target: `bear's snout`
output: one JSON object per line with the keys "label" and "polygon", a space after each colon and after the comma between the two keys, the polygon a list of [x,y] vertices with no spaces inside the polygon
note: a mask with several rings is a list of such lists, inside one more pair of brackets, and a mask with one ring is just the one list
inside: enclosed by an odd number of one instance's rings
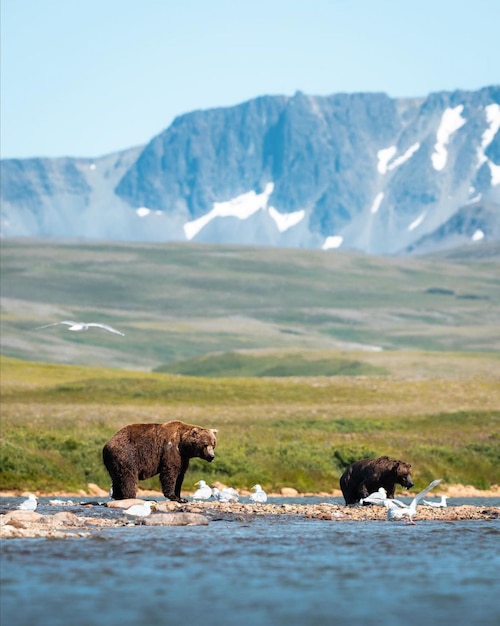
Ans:
{"label": "bear's snout", "polygon": [[204,457],[208,462],[212,462],[214,460],[215,456],[214,448],[211,446],[210,446],[206,448]]}
{"label": "bear's snout", "polygon": [[410,476],[407,476],[404,482],[404,487],[408,489],[412,488],[414,485],[414,484]]}

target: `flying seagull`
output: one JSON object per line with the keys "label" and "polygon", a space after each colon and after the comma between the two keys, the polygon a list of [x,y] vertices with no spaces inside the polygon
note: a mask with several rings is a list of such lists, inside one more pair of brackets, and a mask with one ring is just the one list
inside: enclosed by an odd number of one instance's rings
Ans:
{"label": "flying seagull", "polygon": [[267,500],[267,495],[260,485],[258,484],[257,484],[253,486],[254,493],[252,493],[249,497],[252,502],[259,503],[265,503]]}
{"label": "flying seagull", "polygon": [[67,320],[40,326],[35,328],[35,330],[47,328],[59,325],[64,325],[68,326],[68,330],[78,332],[83,332],[88,330],[92,327],[100,328],[108,331],[112,333],[124,336],[124,333],[121,332],[108,325],[99,323],[88,323],[78,322]]}
{"label": "flying seagull", "polygon": [[413,517],[416,513],[418,503],[428,492],[441,482],[442,479],[436,479],[430,483],[427,487],[416,495],[408,506],[397,500],[385,499],[385,505],[387,508],[387,520],[401,519],[406,515],[409,519],[409,524],[415,524]]}

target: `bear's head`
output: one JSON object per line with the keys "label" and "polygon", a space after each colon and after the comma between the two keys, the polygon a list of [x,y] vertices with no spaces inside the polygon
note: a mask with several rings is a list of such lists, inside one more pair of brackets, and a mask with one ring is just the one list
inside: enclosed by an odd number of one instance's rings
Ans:
{"label": "bear's head", "polygon": [[410,489],[414,485],[411,474],[411,464],[406,463],[401,461],[395,461],[393,471],[395,478],[395,482],[406,488],[406,489]]}
{"label": "bear's head", "polygon": [[197,457],[209,462],[213,461],[215,457],[214,449],[215,449],[217,441],[216,437],[217,433],[217,429],[207,429],[196,426],[192,426],[184,435],[182,438],[183,448],[188,449],[191,457]]}

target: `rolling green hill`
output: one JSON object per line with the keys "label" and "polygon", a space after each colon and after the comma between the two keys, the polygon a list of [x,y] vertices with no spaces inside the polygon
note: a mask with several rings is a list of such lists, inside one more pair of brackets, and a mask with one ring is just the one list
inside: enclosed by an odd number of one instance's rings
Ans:
{"label": "rolling green hill", "polygon": [[[381,258],[341,252],[171,244],[165,245],[6,241],[1,245],[1,372],[2,413],[0,459],[2,488],[18,489],[78,489],[90,482],[109,484],[101,459],[102,445],[117,429],[131,422],[178,419],[220,429],[216,463],[192,462],[184,487],[189,490],[200,477],[249,488],[257,481],[270,490],[290,485],[302,491],[332,490],[347,464],[364,456],[386,454],[412,462],[417,487],[438,476],[448,483],[463,482],[483,489],[500,481],[500,248],[497,244],[472,247],[429,258]],[[36,331],[34,327],[64,319],[109,323],[126,334],[122,337],[98,330],[75,334],[60,326]],[[157,478],[142,486],[158,487]]]}
{"label": "rolling green hill", "polygon": [[[102,368],[36,363],[4,357],[0,358],[0,386],[2,397],[2,416],[0,446],[0,484],[4,489],[45,490],[85,489],[89,481],[107,488],[109,481],[101,459],[102,446],[117,429],[134,422],[160,422],[177,419],[219,430],[215,462],[211,464],[193,459],[183,489],[191,491],[199,478],[249,488],[258,481],[268,490],[291,486],[303,492],[330,491],[339,487],[339,477],[348,464],[363,457],[385,454],[411,462],[417,489],[439,476],[448,484],[461,483],[484,489],[500,482],[500,359],[482,355],[413,354],[396,356],[393,365],[398,375],[362,376],[259,378],[203,378]],[[142,482],[140,486],[159,489],[157,478]],[[402,376],[406,367],[423,375]]]}
{"label": "rolling green hill", "polygon": [[[28,240],[4,240],[1,247],[1,278],[2,354],[30,360],[142,370],[161,368],[184,371],[179,362],[210,356],[215,372],[222,358],[241,369],[241,360],[248,360],[248,373],[265,374],[271,357],[282,374],[305,374],[304,357],[284,364],[283,355],[319,351],[324,354],[308,358],[313,374],[336,372],[325,352],[343,353],[345,358],[385,368],[383,352],[405,350],[491,352],[500,351],[500,246],[493,244],[468,248],[427,258],[370,257],[358,253],[181,244],[58,243]],[[125,338],[97,330],[76,334],[61,326],[35,331],[34,327],[63,319],[107,322],[125,332]],[[202,374],[209,375],[210,363],[205,361]],[[221,374],[231,375],[231,367],[222,367]]]}

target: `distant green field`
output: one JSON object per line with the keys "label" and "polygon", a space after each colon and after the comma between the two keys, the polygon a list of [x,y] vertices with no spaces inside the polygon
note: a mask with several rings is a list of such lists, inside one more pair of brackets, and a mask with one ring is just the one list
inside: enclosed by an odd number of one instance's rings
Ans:
{"label": "distant green field", "polygon": [[219,377],[275,377],[298,376],[335,376],[348,375],[357,376],[362,375],[387,374],[387,369],[344,356],[330,355],[314,352],[286,352],[256,355],[240,352],[233,352],[220,354],[212,354],[159,367],[154,371],[194,376]]}
{"label": "distant green field", "polygon": [[[184,487],[191,490],[199,477],[247,488],[258,482],[270,490],[290,485],[302,491],[332,491],[347,464],[363,456],[385,454],[412,462],[417,487],[436,477],[485,488],[500,481],[500,244],[479,245],[426,258],[371,257],[357,253],[181,244],[62,243],[4,239],[1,248],[1,487],[15,489],[81,489],[93,481],[107,488],[109,481],[101,461],[101,446],[119,428],[131,422],[180,420],[220,429],[215,463],[192,462]],[[97,330],[76,334],[61,326],[38,330],[34,327],[66,319],[109,323],[125,333],[124,337]],[[143,486],[159,487],[155,478]]]}
{"label": "distant green field", "polygon": [[[363,352],[369,355],[375,350],[500,352],[500,246],[496,244],[474,247],[429,258],[372,257],[350,252],[179,244],[60,243],[25,240],[3,240],[1,248],[1,280],[2,354],[29,360],[141,370],[173,366],[188,361],[214,354],[211,366],[218,368],[221,354],[241,353],[233,371],[239,372],[242,358],[250,351],[263,351],[257,364],[255,352],[243,370],[267,371],[262,359],[269,359],[268,351],[294,353],[309,351]],[[107,322],[127,333],[125,338],[95,330],[81,335],[60,327],[34,331],[36,326],[64,319]],[[274,365],[288,374],[304,374],[304,361],[298,358]],[[325,371],[321,372],[318,358],[308,361],[314,374],[331,372],[332,364],[324,361]],[[230,369],[221,367],[221,375],[231,375]],[[354,359],[365,363],[361,354]]]}
{"label": "distant green field", "polygon": [[[448,484],[463,483],[485,489],[500,481],[500,389],[499,360],[487,355],[412,353],[396,353],[384,356],[386,365],[397,370],[398,374],[364,376],[253,378],[204,378],[102,368],[37,363],[2,357],[0,363],[0,386],[2,397],[2,413],[0,447],[0,485],[2,489],[55,490],[84,489],[89,481],[107,488],[110,483],[101,460],[102,446],[115,431],[128,423],[179,420],[219,429],[216,461],[212,464],[193,460],[183,487],[188,491],[199,478],[249,488],[258,481],[268,490],[291,486],[303,492],[330,491],[337,488],[340,475],[349,463],[360,458],[385,454],[412,462],[417,488],[426,484],[433,478],[440,477]],[[150,479],[141,486],[158,489],[158,479]],[[421,373],[413,378],[407,368]]]}

